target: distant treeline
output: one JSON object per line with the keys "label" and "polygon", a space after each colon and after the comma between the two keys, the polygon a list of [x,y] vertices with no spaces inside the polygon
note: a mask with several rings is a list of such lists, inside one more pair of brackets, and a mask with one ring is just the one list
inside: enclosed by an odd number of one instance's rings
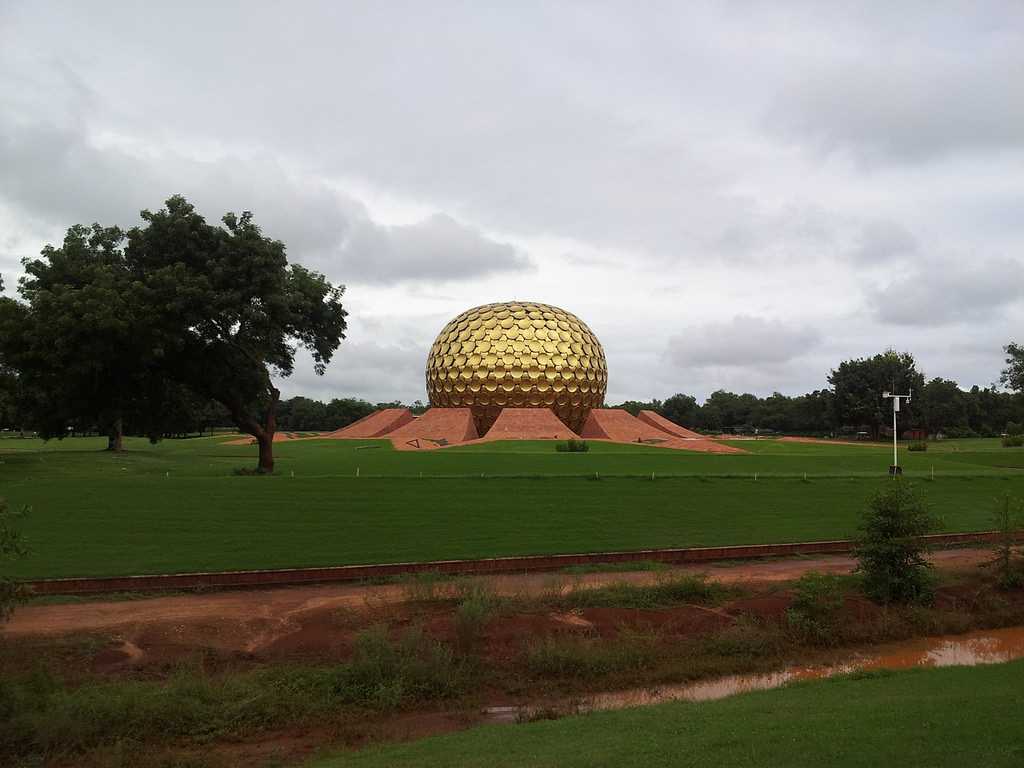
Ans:
{"label": "distant treeline", "polygon": [[[610,407],[622,408],[635,414],[644,409],[653,410],[676,423],[703,432],[749,434],[757,432],[772,432],[797,435],[814,435],[853,434],[864,430],[875,438],[880,434],[890,434],[891,412],[888,408],[881,414],[886,420],[844,421],[833,391],[821,390],[798,396],[788,396],[777,393],[764,397],[720,390],[713,393],[700,405],[692,395],[676,394],[663,401],[655,399],[648,402],[628,401]],[[899,430],[922,429],[932,436],[941,435],[951,437],[996,436],[1019,431],[1018,425],[1024,423],[1024,398],[1021,394],[974,386],[969,390],[962,390],[953,382],[937,378],[927,382],[901,416]]]}
{"label": "distant treeline", "polygon": [[[911,354],[888,351],[873,357],[844,361],[827,376],[830,387],[794,397],[776,393],[766,397],[718,390],[700,404],[692,395],[676,394],[664,400],[629,401],[608,407],[623,408],[635,414],[648,408],[683,426],[705,432],[752,433],[756,431],[808,435],[831,435],[864,432],[875,438],[891,432],[891,401],[882,398],[882,391],[913,392],[913,398],[900,412],[899,431],[918,429],[950,437],[989,436],[1019,432],[1024,421],[1024,351],[1011,344],[1003,379],[1010,387],[1006,390],[993,386],[962,389],[956,381],[940,378],[925,379]],[[125,434],[171,437],[200,434],[232,425],[231,416],[223,406],[171,388],[162,396],[159,424],[154,425],[152,411],[124,413]],[[359,398],[336,398],[326,402],[298,396],[277,403],[277,430],[282,431],[330,431],[344,427],[381,408],[407,407],[419,415],[428,407],[418,400],[409,405],[398,402],[373,403]],[[36,430],[31,410],[21,410],[15,392],[18,378],[0,368],[0,428]],[[97,422],[75,422],[71,434],[103,431]]]}

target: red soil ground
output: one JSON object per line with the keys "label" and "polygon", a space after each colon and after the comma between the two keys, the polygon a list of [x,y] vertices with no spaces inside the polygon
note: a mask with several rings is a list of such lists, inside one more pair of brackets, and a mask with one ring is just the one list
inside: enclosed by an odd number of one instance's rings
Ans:
{"label": "red soil ground", "polygon": [[548,408],[504,408],[483,440],[490,441],[515,439],[530,440],[547,439],[556,440],[579,439],[578,435],[573,432]]}
{"label": "red soil ground", "polygon": [[[189,594],[120,601],[96,601],[51,605],[31,605],[18,609],[9,623],[0,628],[0,636],[52,635],[124,630],[132,641],[156,641],[149,632],[172,633],[164,641],[188,645],[198,643],[227,650],[251,652],[259,648],[270,647],[307,625],[315,636],[328,615],[341,616],[347,611],[398,605],[407,601],[411,592],[402,585],[360,585],[326,584],[310,586]],[[764,583],[792,580],[809,571],[848,574],[856,564],[850,557],[837,555],[808,558],[785,558],[679,567],[667,572],[596,573],[579,575],[542,573],[501,575],[476,578],[487,583],[498,595],[537,595],[568,590],[577,585],[594,586],[625,582],[636,584],[655,583],[669,573],[703,573],[721,583]],[[930,559],[940,568],[962,568],[976,566],[992,557],[988,549],[956,549],[933,552]],[[338,641],[332,628],[332,637],[315,641],[319,644]],[[301,634],[287,642],[303,643]]]}
{"label": "red soil ground", "polygon": [[415,418],[409,409],[403,408],[390,408],[376,411],[347,426],[322,436],[333,439],[362,439],[382,437],[410,422]]}
{"label": "red soil ground", "polygon": [[431,408],[421,416],[417,417],[386,435],[397,449],[402,450],[428,449],[463,443],[478,438],[477,432],[473,421],[471,408]]}

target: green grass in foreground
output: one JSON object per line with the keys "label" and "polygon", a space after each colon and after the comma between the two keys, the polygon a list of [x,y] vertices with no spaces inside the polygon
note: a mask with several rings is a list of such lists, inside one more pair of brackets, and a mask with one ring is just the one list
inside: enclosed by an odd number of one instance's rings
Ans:
{"label": "green grass in foreground", "polygon": [[[271,477],[234,477],[230,470],[253,463],[254,447],[221,445],[222,437],[165,441],[155,446],[134,438],[123,455],[103,453],[104,439],[84,438],[48,442],[11,438],[0,441],[0,493],[16,506],[29,505],[34,510],[24,527],[34,554],[10,566],[14,576],[25,578],[315,566],[496,556],[800,541],[851,536],[866,498],[883,482],[890,458],[885,448],[751,441],[737,443],[751,452],[743,455],[709,455],[639,446],[598,443],[586,454],[555,453],[552,442],[507,442],[420,453],[394,451],[386,441],[298,441],[277,444],[278,474]],[[1024,497],[1024,472],[1018,469],[1024,450],[998,448],[998,441],[967,441],[962,448],[950,440],[931,454],[904,454],[908,475],[925,481],[925,491],[949,532],[988,528],[994,498],[1006,493]]]}
{"label": "green grass in foreground", "polygon": [[1020,766],[1024,761],[1024,736],[1019,713],[1024,700],[1024,661],[1000,665],[923,670],[828,680],[699,704],[677,703],[596,714],[518,726],[491,726],[404,744],[369,749],[313,763],[316,768],[399,768],[406,766],[511,768],[609,766],[647,768],[654,766],[890,766]]}

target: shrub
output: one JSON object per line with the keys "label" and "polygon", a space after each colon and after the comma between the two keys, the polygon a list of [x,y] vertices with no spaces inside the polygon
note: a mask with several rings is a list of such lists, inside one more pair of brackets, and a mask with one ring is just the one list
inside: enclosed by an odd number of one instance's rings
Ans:
{"label": "shrub", "polygon": [[564,442],[560,442],[556,443],[556,451],[561,452],[588,452],[590,447],[588,443],[584,440],[571,439]]}
{"label": "shrub", "polygon": [[1007,435],[1002,438],[1002,447],[1024,447],[1024,435]]}
{"label": "shrub", "polygon": [[1007,493],[997,504],[993,517],[996,539],[993,544],[992,557],[986,564],[994,570],[997,585],[1002,589],[1012,589],[1024,585],[1024,573],[1015,556],[1014,547],[1015,539],[1020,526],[1020,503],[1012,501]]}
{"label": "shrub", "polygon": [[789,627],[803,640],[819,645],[834,645],[839,641],[836,633],[839,615],[844,602],[842,579],[836,575],[810,572],[801,577],[795,584],[795,598],[786,616]]}
{"label": "shrub", "polygon": [[[0,498],[0,561],[20,558],[25,556],[28,552],[22,535],[11,523],[27,515],[28,509],[23,509],[16,512],[10,512],[6,500]],[[0,572],[0,622],[7,621],[15,606],[26,599],[27,593],[23,587],[15,581],[7,579]]]}
{"label": "shrub", "polygon": [[913,486],[899,479],[894,479],[872,497],[863,518],[854,552],[858,563],[856,571],[863,575],[863,590],[870,599],[882,604],[894,603],[929,604],[933,597],[932,565],[924,558],[927,548],[921,537],[939,528],[939,521],[931,515],[924,501]]}
{"label": "shrub", "polygon": [[1008,436],[1019,436],[1024,435],[1024,424],[1014,422],[1010,421],[1006,425],[1005,431]]}
{"label": "shrub", "polygon": [[928,445],[926,441],[921,440],[909,442],[907,446],[907,450],[913,452],[924,452],[928,450]]}

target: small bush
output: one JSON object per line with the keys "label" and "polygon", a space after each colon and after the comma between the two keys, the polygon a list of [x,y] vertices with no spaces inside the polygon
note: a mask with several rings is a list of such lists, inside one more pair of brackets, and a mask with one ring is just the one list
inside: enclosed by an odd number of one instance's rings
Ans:
{"label": "small bush", "polygon": [[838,643],[837,630],[839,614],[844,602],[842,580],[836,575],[811,572],[802,576],[794,586],[795,598],[786,615],[788,627],[802,640],[818,645],[834,645]]}
{"label": "small bush", "polygon": [[913,452],[926,452],[928,449],[928,445],[926,441],[921,440],[909,442],[907,446],[907,450]]}
{"label": "small bush", "polygon": [[584,440],[571,439],[564,442],[558,442],[555,447],[557,452],[588,452],[590,448],[589,444]]}
{"label": "small bush", "polygon": [[930,604],[933,597],[932,565],[924,558],[927,548],[921,537],[936,530],[940,522],[931,515],[924,501],[913,486],[902,480],[889,480],[885,487],[873,496],[863,517],[854,553],[858,561],[857,572],[863,575],[863,590],[868,597],[878,603]]}
{"label": "small bush", "polygon": [[[28,552],[23,536],[13,524],[28,514],[28,509],[23,509],[16,512],[11,512],[5,499],[0,498],[0,561],[24,558]],[[29,594],[22,585],[5,577],[0,572],[0,624],[8,619],[16,605],[25,602]]]}
{"label": "small bush", "polygon": [[996,539],[993,545],[991,559],[985,564],[993,569],[998,587],[1005,590],[1017,588],[1024,585],[1024,572],[1014,550],[1015,539],[1020,527],[1020,503],[1012,501],[1007,493],[997,504],[993,517],[994,528],[996,532]]}
{"label": "small bush", "polygon": [[1012,422],[1007,422],[1005,431],[1008,436],[1020,436],[1024,435],[1024,424],[1010,421]]}
{"label": "small bush", "polygon": [[1024,435],[1008,435],[1003,437],[1001,442],[1003,447],[1024,447]]}

